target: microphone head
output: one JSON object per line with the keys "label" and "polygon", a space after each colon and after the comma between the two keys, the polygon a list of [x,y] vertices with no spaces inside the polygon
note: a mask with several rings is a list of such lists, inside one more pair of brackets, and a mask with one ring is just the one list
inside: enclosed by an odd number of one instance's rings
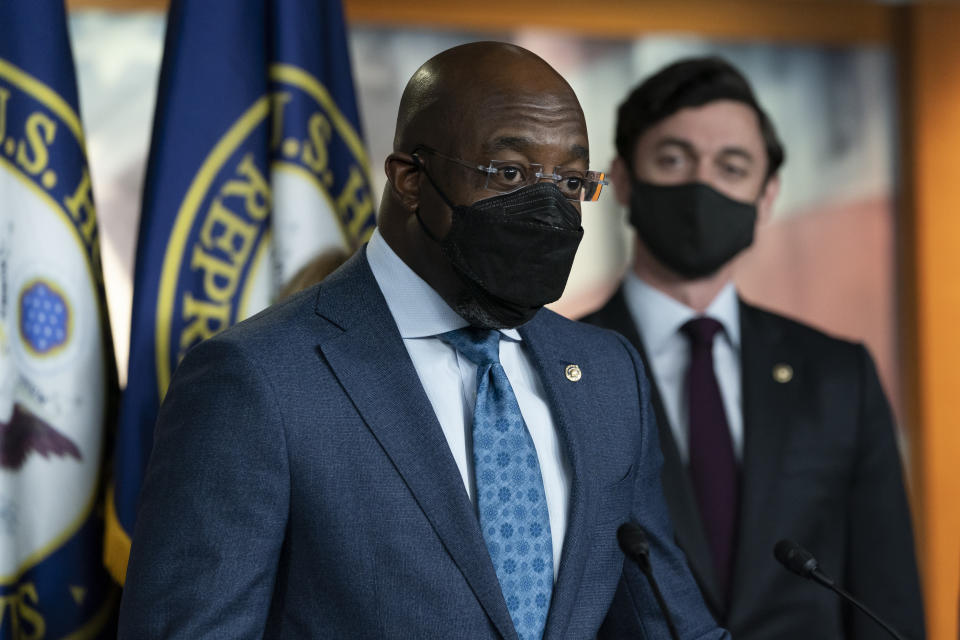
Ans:
{"label": "microphone head", "polygon": [[619,545],[623,553],[635,561],[640,563],[640,558],[649,559],[649,543],[645,531],[640,525],[635,522],[628,522],[621,525],[617,531],[617,537]]}
{"label": "microphone head", "polygon": [[784,565],[787,569],[796,574],[808,579],[813,577],[813,572],[818,569],[818,563],[812,554],[797,543],[790,540],[781,540],[774,546],[774,555],[779,562]]}

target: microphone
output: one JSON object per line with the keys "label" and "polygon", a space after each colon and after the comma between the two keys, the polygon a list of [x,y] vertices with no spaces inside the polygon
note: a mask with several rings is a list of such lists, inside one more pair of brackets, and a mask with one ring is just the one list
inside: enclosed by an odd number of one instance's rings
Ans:
{"label": "microphone", "polygon": [[818,561],[810,552],[792,540],[781,540],[774,546],[774,556],[782,565],[792,572],[800,576],[814,581],[832,590],[845,600],[859,609],[897,640],[905,639],[889,625],[878,617],[861,602],[837,585],[831,577],[820,570]]}
{"label": "microphone", "polygon": [[672,639],[679,640],[679,636],[668,608],[659,589],[658,585],[653,575],[650,559],[650,551],[649,544],[644,528],[635,522],[628,522],[620,526],[617,531],[617,537],[620,548],[627,557],[634,561],[645,576],[653,592],[659,608],[663,614]]}

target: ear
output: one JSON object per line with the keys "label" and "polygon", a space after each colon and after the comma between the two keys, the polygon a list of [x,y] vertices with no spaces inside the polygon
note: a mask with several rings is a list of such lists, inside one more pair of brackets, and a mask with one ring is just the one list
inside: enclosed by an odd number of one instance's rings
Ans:
{"label": "ear", "polygon": [[394,195],[404,208],[412,212],[416,211],[419,206],[420,194],[420,168],[418,160],[409,154],[396,152],[391,154],[386,158],[384,167],[386,176]]}
{"label": "ear", "polygon": [[768,178],[762,190],[760,198],[757,204],[758,220],[758,224],[765,224],[770,220],[774,203],[779,193],[781,184],[779,174],[776,174]]}
{"label": "ear", "polygon": [[630,199],[632,178],[630,169],[622,157],[618,156],[614,158],[611,168],[610,177],[616,199],[619,204],[625,206],[629,205]]}

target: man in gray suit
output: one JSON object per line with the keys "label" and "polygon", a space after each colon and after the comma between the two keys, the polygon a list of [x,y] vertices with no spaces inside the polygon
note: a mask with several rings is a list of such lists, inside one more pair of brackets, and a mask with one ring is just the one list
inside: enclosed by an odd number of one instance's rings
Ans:
{"label": "man in gray suit", "polygon": [[567,321],[541,307],[561,294],[581,235],[580,202],[598,196],[603,177],[588,170],[588,142],[581,108],[568,84],[542,60],[517,46],[476,42],[443,52],[419,68],[403,94],[378,227],[368,246],[320,284],[201,344],[189,353],[177,371],[163,405],[141,501],[121,612],[121,638],[668,638],[668,627],[643,576],[617,547],[616,530],[634,519],[648,531],[652,564],[683,639],[727,637],[707,612],[673,536],[659,484],[660,454],[643,368],[634,349],[612,332]]}

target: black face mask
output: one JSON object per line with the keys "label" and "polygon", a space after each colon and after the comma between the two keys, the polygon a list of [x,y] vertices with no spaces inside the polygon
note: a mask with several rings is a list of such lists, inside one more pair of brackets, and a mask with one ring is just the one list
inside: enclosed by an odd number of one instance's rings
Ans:
{"label": "black face mask", "polygon": [[428,174],[426,174],[434,188],[452,210],[452,224],[446,236],[440,239],[427,227],[417,210],[416,215],[425,233],[438,244],[466,289],[466,295],[447,303],[473,326],[485,328],[512,328],[527,322],[543,306],[558,299],[564,290],[583,231],[579,212],[562,194],[554,183],[539,183],[525,187],[511,193],[480,200],[468,206],[453,205]]}
{"label": "black face mask", "polygon": [[703,183],[690,183],[666,186],[633,180],[631,188],[630,209],[630,221],[648,249],[662,264],[684,277],[697,278],[710,275],[752,244],[757,212],[756,205],[733,200]]}

